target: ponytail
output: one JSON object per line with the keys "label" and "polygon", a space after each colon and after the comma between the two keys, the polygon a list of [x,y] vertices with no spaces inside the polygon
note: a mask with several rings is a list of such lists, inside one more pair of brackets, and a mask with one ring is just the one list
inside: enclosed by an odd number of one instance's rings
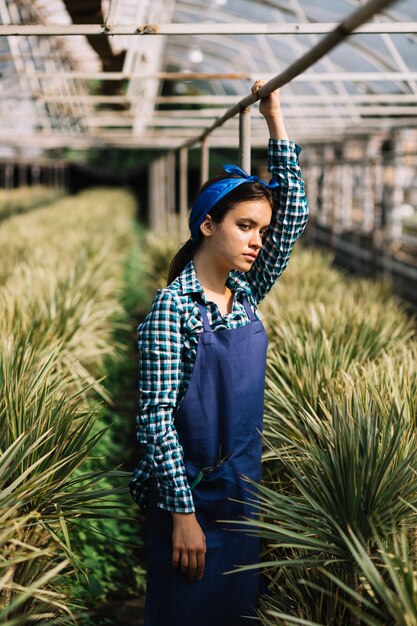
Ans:
{"label": "ponytail", "polygon": [[184,244],[183,244],[173,258],[170,264],[168,274],[168,285],[174,280],[178,277],[185,267],[193,257],[196,250],[198,246],[194,247],[194,244],[190,237]]}

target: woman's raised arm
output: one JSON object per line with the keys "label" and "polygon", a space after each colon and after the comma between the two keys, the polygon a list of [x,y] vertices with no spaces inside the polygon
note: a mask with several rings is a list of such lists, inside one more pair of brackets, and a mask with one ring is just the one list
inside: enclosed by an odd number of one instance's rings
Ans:
{"label": "woman's raised arm", "polygon": [[[262,248],[256,260],[249,271],[243,274],[250,285],[257,304],[263,299],[286,267],[293,247],[296,241],[302,235],[307,223],[309,209],[298,159],[301,149],[294,141],[289,140],[285,129],[279,96],[279,89],[266,98],[260,101],[260,112],[264,115],[270,134],[268,149],[268,169],[280,185],[275,192],[274,208],[270,225],[264,237]],[[257,81],[251,89],[255,93],[263,85],[265,81]]]}

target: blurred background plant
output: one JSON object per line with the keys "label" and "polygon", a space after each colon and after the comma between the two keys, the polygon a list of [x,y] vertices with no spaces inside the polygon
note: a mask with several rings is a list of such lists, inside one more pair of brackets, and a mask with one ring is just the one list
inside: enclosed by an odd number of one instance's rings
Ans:
{"label": "blurred background plant", "polygon": [[10,216],[29,211],[53,201],[59,198],[63,193],[60,189],[43,185],[31,185],[8,189],[0,188],[0,221]]}
{"label": "blurred background plant", "polygon": [[[131,316],[136,317],[144,291],[140,273],[131,273],[139,265],[141,230],[134,226],[135,203],[126,191],[103,190],[86,192],[75,198],[65,198],[26,214],[13,216],[3,223],[0,236],[6,252],[1,262],[0,301],[3,314],[0,323],[0,484],[0,540],[3,545],[0,614],[10,626],[29,623],[39,619],[42,624],[98,623],[93,611],[115,593],[138,595],[143,587],[143,569],[137,555],[142,546],[140,520],[127,488],[129,455],[135,455],[134,417],[128,429],[124,412],[133,412],[136,397]],[[132,376],[128,383],[131,404],[115,405],[117,394],[125,393],[120,378],[128,370]]]}
{"label": "blurred background plant", "polygon": [[145,253],[144,258],[144,273],[149,292],[154,295],[158,289],[167,286],[167,281],[170,262],[180,247],[181,244],[177,228],[174,228],[170,234],[158,234],[148,231],[145,235],[143,241],[144,249]]}

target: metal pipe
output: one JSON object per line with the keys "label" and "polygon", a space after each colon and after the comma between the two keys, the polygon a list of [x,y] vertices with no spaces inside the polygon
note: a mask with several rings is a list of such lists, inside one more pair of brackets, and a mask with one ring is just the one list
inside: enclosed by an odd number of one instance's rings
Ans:
{"label": "metal pipe", "polygon": [[148,212],[147,217],[148,221],[148,225],[151,229],[155,229],[155,224],[154,222],[156,213],[155,206],[155,190],[157,183],[155,180],[154,171],[155,165],[155,161],[151,161],[147,167],[148,196]]}
{"label": "metal pipe", "polygon": [[248,173],[250,173],[251,165],[251,116],[250,118],[251,110],[249,106],[239,112],[239,160],[242,169]]}
{"label": "metal pipe", "polygon": [[[60,103],[82,102],[92,104],[123,104],[128,106],[132,103],[123,96],[58,96],[36,95],[34,99],[41,102]],[[374,108],[379,114],[384,111],[377,111],[378,107],[373,107],[367,105],[367,103],[382,102],[393,102],[400,106],[402,102],[409,104],[415,104],[417,96],[409,94],[404,94],[404,100],[401,95],[394,96],[387,94],[387,99],[384,101],[384,96],[372,98],[372,95],[364,96],[353,101],[363,103],[362,110],[358,113],[370,111]],[[298,100],[291,101],[283,98],[283,106],[291,104],[286,115],[295,117],[302,109],[302,115],[309,111],[310,107],[299,106],[297,114],[294,113],[294,104],[300,103],[324,105],[333,104],[337,105],[339,104],[343,105],[347,103],[334,95],[335,100],[332,104],[330,95],[330,101],[309,99],[306,95],[305,101],[302,95]],[[207,103],[216,104],[222,107],[229,102],[231,98],[227,96],[194,96],[190,97],[179,97],[169,103],[194,105]],[[27,101],[32,96],[17,95],[19,96],[5,96],[0,97],[0,102]],[[168,116],[172,111],[162,111],[157,112],[159,117]],[[166,103],[167,98],[161,97],[156,97],[156,103]],[[124,111],[118,119],[126,119],[126,113],[133,115],[132,111]],[[327,111],[319,106],[315,109],[321,114]],[[388,117],[390,115],[390,111],[388,107],[385,108]],[[101,112],[102,115],[112,113],[111,111]],[[223,123],[234,116],[228,115]],[[410,112],[414,111],[416,106],[410,108]]]}
{"label": "metal pipe", "polygon": [[[136,73],[132,71],[112,72],[97,72],[61,71],[53,77],[55,81],[62,80],[128,80],[132,78],[140,80],[166,80],[181,81],[204,80],[253,80],[261,78],[269,80],[276,75],[268,73],[243,72],[239,73],[171,72],[140,72]],[[417,72],[408,71],[388,72],[335,72],[317,73],[309,72],[296,76],[293,80],[299,82],[333,82],[337,81],[350,82],[385,82],[417,80]],[[50,79],[51,75],[42,71],[34,71],[30,76],[37,79]],[[13,61],[13,56],[8,54],[0,54],[0,62]],[[174,102],[176,98],[185,98],[183,96],[168,97]],[[24,58],[23,53],[20,58]]]}
{"label": "metal pipe", "polygon": [[194,140],[186,143],[185,146],[191,146],[196,143],[200,142],[216,128],[222,125],[226,121],[240,112],[240,110],[250,106],[262,98],[267,97],[270,93],[286,84],[310,67],[321,58],[340,43],[350,34],[372,16],[392,4],[396,0],[370,0],[366,5],[362,6],[347,17],[333,30],[328,34],[317,44],[293,63],[281,73],[264,84],[256,96],[252,93],[241,100],[233,106],[208,129],[202,134]]}
{"label": "metal pipe", "polygon": [[188,235],[188,175],[187,177],[188,169],[188,149],[185,147],[181,147],[179,151],[180,163],[180,235],[181,242],[185,242]]}
{"label": "metal pipe", "polygon": [[[128,149],[148,149],[177,150],[183,145],[184,134],[176,136],[167,136],[166,132],[148,134],[138,137],[134,137],[130,134],[116,134],[108,133],[97,136],[92,134],[78,135],[60,132],[47,134],[41,133],[26,135],[19,135],[10,131],[0,135],[0,145],[5,145],[13,147],[35,147],[47,149],[58,148],[63,145],[79,149],[116,147],[122,147]],[[320,144],[328,142],[342,141],[349,135],[356,136],[369,135],[370,129],[388,131],[393,128],[406,128],[415,125],[416,118],[407,117],[403,118],[393,118],[389,120],[371,118],[364,120],[363,126],[354,125],[347,123],[335,128],[334,124],[329,124],[318,118],[310,120],[309,128],[303,129],[297,126],[298,139],[300,143],[309,142]],[[219,147],[238,148],[237,133],[231,134],[227,133],[214,134],[208,138],[210,148]],[[265,128],[265,134],[253,136],[252,147],[263,148],[267,137]]]}
{"label": "metal pipe", "polygon": [[200,176],[200,184],[201,186],[205,183],[209,176],[209,152],[208,141],[206,137],[201,144],[201,153]]}
{"label": "metal pipe", "polygon": [[168,212],[167,213],[167,230],[172,233],[176,227],[175,202],[176,196],[176,163],[175,152],[170,151],[167,155],[167,196],[166,200]]}
{"label": "metal pipe", "polygon": [[[128,80],[132,78],[142,80],[146,79],[155,80],[182,80],[186,81],[195,80],[215,80],[219,79],[236,80],[250,80],[254,77],[254,73],[244,72],[237,73],[203,72],[196,72],[192,73],[184,72],[168,72],[164,71],[158,72],[144,72],[124,71],[117,72],[97,72],[75,71],[64,71],[54,76],[54,80],[68,80],[72,79],[83,80],[112,80]],[[43,71],[35,72],[30,76],[39,79],[51,79],[51,74]],[[0,62],[11,59],[11,55],[0,55]],[[3,59],[2,56],[8,57]]]}
{"label": "metal pipe", "polygon": [[[0,24],[0,36],[91,36],[136,35],[140,36],[159,35],[230,35],[251,34],[305,35],[330,33],[340,27],[337,23],[251,23],[240,22],[236,23],[176,23],[146,24],[135,26],[120,24],[108,25],[94,24],[32,24],[28,25],[16,24]],[[349,31],[355,30],[355,34],[380,34],[384,33],[403,34],[417,34],[417,22],[397,22],[393,23],[379,22],[362,25],[364,21],[393,2],[374,0],[354,13],[362,11],[365,17],[360,19]],[[377,6],[370,13],[365,10],[371,5]]]}

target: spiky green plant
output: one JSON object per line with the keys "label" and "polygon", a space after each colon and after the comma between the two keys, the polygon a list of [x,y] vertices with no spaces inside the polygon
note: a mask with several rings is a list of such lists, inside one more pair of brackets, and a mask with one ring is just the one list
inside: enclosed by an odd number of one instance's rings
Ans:
{"label": "spiky green plant", "polygon": [[[260,522],[242,522],[248,532],[260,533],[264,550],[262,567],[269,579],[271,595],[263,597],[259,618],[264,626],[295,624],[359,626],[362,613],[377,616],[368,606],[371,584],[358,564],[351,536],[357,537],[364,554],[369,555],[377,570],[385,568],[384,580],[388,589],[394,585],[393,575],[389,581],[386,550],[396,541],[397,533],[406,533],[409,548],[414,547],[414,526],[416,521],[417,465],[416,437],[417,392],[415,320],[407,316],[391,295],[389,286],[343,276],[330,266],[331,256],[298,249],[286,273],[260,308],[270,337],[267,372],[265,414],[264,481],[260,488]],[[384,626],[393,626],[398,597],[386,595],[386,621],[368,622]],[[403,586],[407,585],[404,568],[396,570]],[[375,534],[383,539],[380,546]]]}
{"label": "spiky green plant", "polygon": [[[287,614],[293,618],[303,619],[325,624],[356,623],[342,620],[346,612],[346,586],[357,593],[361,583],[350,545],[346,540],[351,532],[362,538],[364,549],[373,550],[375,531],[384,537],[390,536],[393,528],[413,528],[416,522],[417,498],[417,438],[414,426],[397,411],[395,405],[385,407],[381,414],[377,401],[364,408],[354,390],[342,406],[335,406],[319,415],[306,410],[299,414],[299,429],[290,437],[277,424],[273,446],[269,444],[271,456],[281,467],[279,484],[264,484],[259,488],[261,521],[246,521],[248,532],[259,533],[266,547],[262,568],[267,569],[273,598],[266,599],[265,614],[274,606],[272,615]],[[327,586],[331,591],[331,602],[323,592],[324,570],[344,584]],[[267,618],[263,623],[270,625]]]}
{"label": "spiky green plant", "polygon": [[84,614],[83,604],[70,597],[69,581],[76,575],[88,577],[88,570],[72,547],[71,536],[74,526],[84,519],[127,519],[125,504],[132,504],[125,484],[131,473],[117,470],[93,469],[83,472],[82,465],[85,459],[93,456],[95,446],[108,427],[94,428],[102,408],[96,393],[107,399],[100,383],[105,358],[122,354],[122,346],[111,337],[115,329],[125,329],[118,300],[123,259],[132,240],[130,231],[133,203],[120,192],[91,192],[75,199],[65,199],[50,207],[9,219],[2,227],[0,234],[10,255],[4,258],[0,296],[4,314],[0,321],[0,480],[4,501],[0,499],[0,511],[12,511],[11,517],[0,516],[0,534],[5,533],[9,540],[4,563],[7,573],[2,580],[5,590],[2,617],[17,625],[38,619],[47,624],[74,623],[77,613]]}
{"label": "spiky green plant", "polygon": [[[331,585],[336,584],[344,590],[344,604],[357,619],[360,624],[371,626],[389,626],[393,623],[397,626],[417,626],[417,562],[415,550],[409,533],[400,529],[394,524],[392,533],[383,539],[378,532],[374,530],[373,551],[367,550],[362,539],[357,536],[351,531],[345,538],[346,544],[349,548],[355,563],[358,580],[358,586],[356,590],[346,585],[333,573],[323,570],[324,574]],[[326,584],[321,589],[327,594]]]}

